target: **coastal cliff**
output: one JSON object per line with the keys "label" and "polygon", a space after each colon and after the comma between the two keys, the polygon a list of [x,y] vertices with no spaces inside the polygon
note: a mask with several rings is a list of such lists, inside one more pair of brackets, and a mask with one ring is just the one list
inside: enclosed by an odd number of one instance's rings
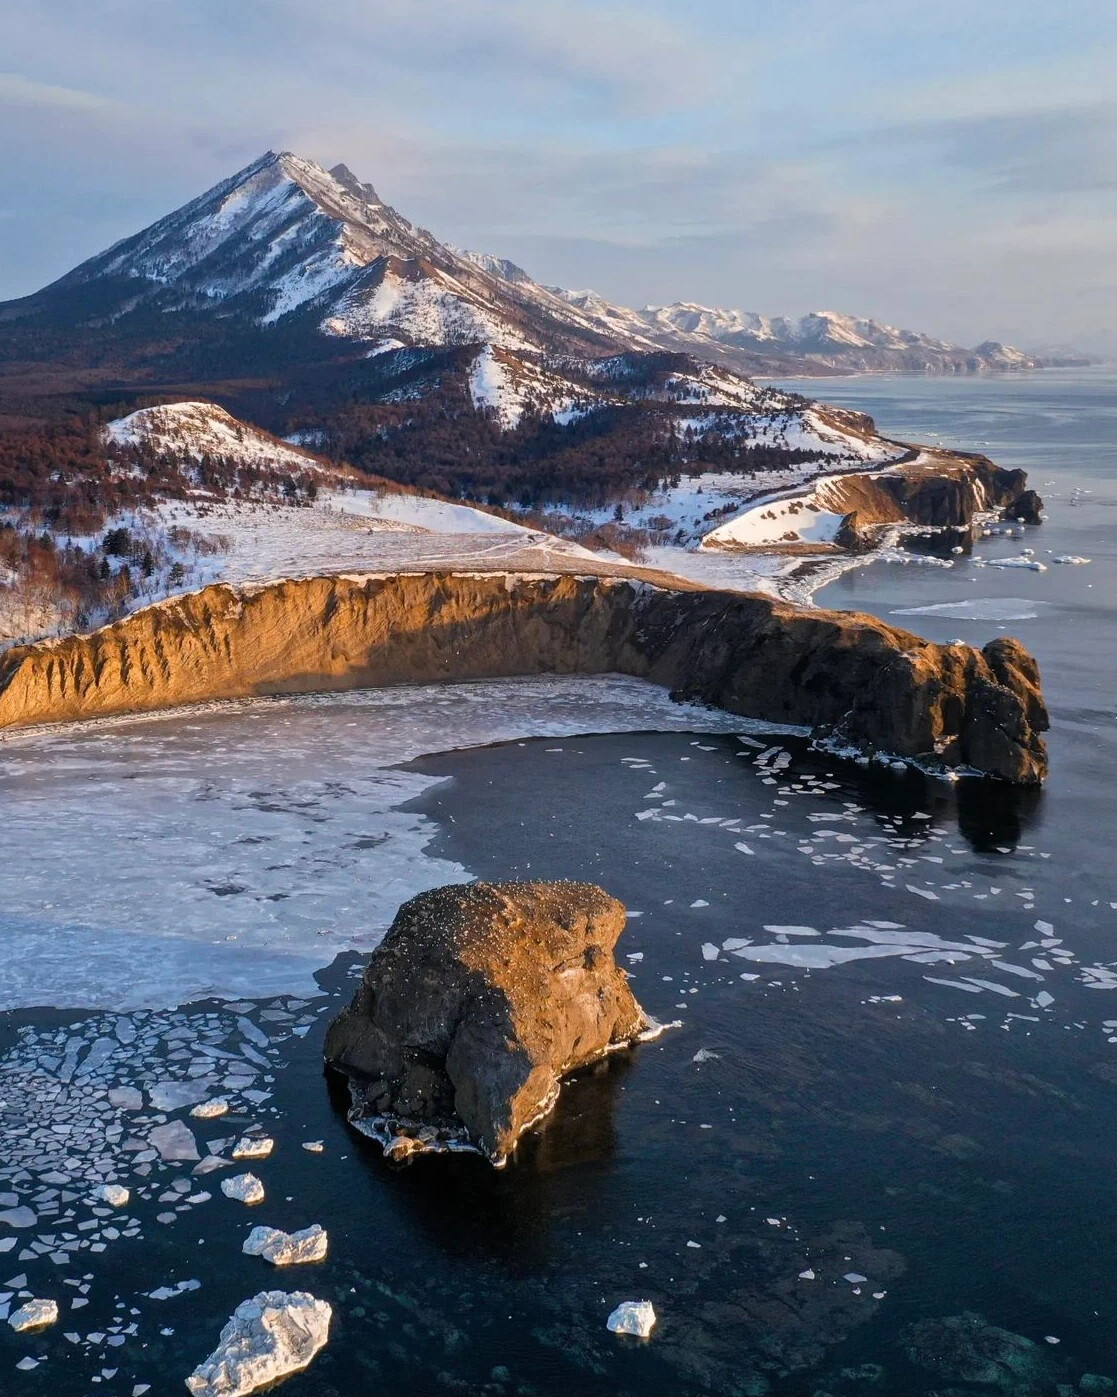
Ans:
{"label": "coastal cliff", "polygon": [[750,718],[805,727],[850,747],[968,767],[1016,782],[1039,783],[1047,771],[1042,733],[1048,725],[1035,660],[1014,640],[998,639],[979,651],[966,645],[936,645],[866,615],[799,609],[756,595],[706,590],[658,576],[435,571],[407,574],[315,577],[240,588],[220,584],[150,606],[96,632],[14,648],[0,657],[0,728],[160,709],[204,700],[548,673],[625,673],[666,686],[678,697],[707,702]]}
{"label": "coastal cliff", "polygon": [[828,507],[848,513],[838,543],[849,548],[866,544],[877,527],[903,523],[938,529],[971,529],[979,515],[994,513],[1029,524],[1039,524],[1043,502],[1035,491],[1028,489],[1025,471],[1000,467],[984,456],[922,452],[918,458],[893,471],[840,477],[824,483]]}
{"label": "coastal cliff", "polygon": [[910,458],[879,470],[861,470],[820,476],[803,487],[768,495],[703,537],[702,549],[733,552],[766,551],[818,552],[839,550],[864,551],[879,545],[883,534],[929,530],[956,531],[957,538],[972,538],[979,518],[993,516],[1036,525],[1042,518],[1042,499],[1028,487],[1025,471],[999,467],[985,456],[924,448],[912,448]]}

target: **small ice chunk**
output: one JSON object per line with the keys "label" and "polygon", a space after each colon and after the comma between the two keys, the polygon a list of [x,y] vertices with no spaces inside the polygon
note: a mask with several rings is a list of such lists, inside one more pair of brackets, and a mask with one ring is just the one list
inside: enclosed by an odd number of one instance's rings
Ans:
{"label": "small ice chunk", "polygon": [[1053,995],[1046,991],[1040,991],[1035,996],[1035,1003],[1042,1008],[1046,1008],[1055,1002]]}
{"label": "small ice chunk", "polygon": [[144,1103],[142,1092],[132,1087],[117,1087],[109,1090],[108,1097],[110,1104],[117,1109],[133,1111],[142,1109]]}
{"label": "small ice chunk", "polygon": [[716,944],[707,942],[702,945],[701,949],[704,961],[715,961],[719,958],[720,949]]}
{"label": "small ice chunk", "polygon": [[300,1264],[323,1260],[327,1254],[328,1238],[326,1231],[317,1223],[293,1234],[265,1226],[255,1226],[241,1248],[245,1255],[260,1256],[277,1266]]}
{"label": "small ice chunk", "polygon": [[270,1155],[274,1147],[274,1140],[269,1137],[242,1137],[232,1149],[232,1159],[255,1159],[264,1158]]}
{"label": "small ice chunk", "polygon": [[104,1184],[95,1189],[93,1196],[95,1200],[105,1203],[112,1207],[118,1208],[126,1206],[130,1199],[130,1189],[118,1184]]}
{"label": "small ice chunk", "polygon": [[647,1338],[656,1322],[656,1316],[652,1302],[641,1299],[641,1301],[623,1301],[612,1311],[607,1320],[607,1327],[610,1332]]}
{"label": "small ice chunk", "polygon": [[861,1284],[867,1281],[867,1277],[859,1273],[853,1272],[844,1274],[843,1279],[852,1284]]}
{"label": "small ice chunk", "polygon": [[229,1198],[252,1206],[264,1200],[265,1194],[264,1186],[258,1177],[250,1172],[221,1180],[221,1191]]}
{"label": "small ice chunk", "polygon": [[190,1112],[191,1117],[202,1119],[212,1119],[222,1116],[227,1113],[230,1108],[230,1104],[226,1098],[217,1097],[199,1103],[193,1106]]}
{"label": "small ice chunk", "polygon": [[302,1148],[311,1153],[323,1153],[325,1148],[323,1140],[311,1140],[302,1142]]}
{"label": "small ice chunk", "polygon": [[56,1301],[48,1299],[31,1299],[10,1315],[8,1322],[12,1328],[18,1332],[39,1328],[58,1322],[58,1306]]}
{"label": "small ice chunk", "polygon": [[812,1281],[816,1278],[816,1274],[812,1267],[805,1270],[799,1273],[799,1279]]}
{"label": "small ice chunk", "polygon": [[241,1303],[222,1329],[217,1350],[186,1379],[186,1386],[195,1397],[242,1397],[306,1367],[327,1341],[332,1314],[331,1305],[304,1292],[264,1291]]}
{"label": "small ice chunk", "polygon": [[708,900],[700,899],[696,899],[690,904],[691,908],[703,908],[709,906]]}

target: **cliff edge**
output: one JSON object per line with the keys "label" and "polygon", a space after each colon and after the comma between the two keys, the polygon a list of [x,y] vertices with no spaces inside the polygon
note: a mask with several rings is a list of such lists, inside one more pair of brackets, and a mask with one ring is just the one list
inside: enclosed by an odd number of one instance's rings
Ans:
{"label": "cliff edge", "polygon": [[1000,638],[983,648],[934,644],[864,614],[800,609],[757,595],[705,590],[655,574],[431,572],[315,577],[237,588],[221,583],[153,605],[97,631],[11,649],[0,657],[0,728],[162,709],[205,700],[550,673],[624,673],[666,686],[678,697],[704,701],[753,719],[799,725],[861,751],[881,751],[975,770],[1025,784],[1041,782],[1048,766],[1041,734],[1048,726],[1036,662],[1016,641]]}

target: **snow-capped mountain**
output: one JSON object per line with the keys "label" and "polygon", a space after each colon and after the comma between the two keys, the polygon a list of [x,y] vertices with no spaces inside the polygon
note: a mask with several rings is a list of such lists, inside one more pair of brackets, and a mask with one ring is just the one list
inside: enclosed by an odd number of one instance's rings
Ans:
{"label": "snow-capped mountain", "polygon": [[289,152],[269,153],[168,216],[82,264],[39,295],[0,308],[0,321],[19,323],[47,311],[51,325],[70,314],[88,328],[115,328],[114,340],[153,336],[152,314],[172,311],[206,320],[210,336],[219,319],[226,329],[280,330],[286,338],[304,336],[303,355],[329,353],[329,343],[369,349],[480,344],[514,352],[596,355],[664,349],[686,352],[747,372],[793,373],[816,370],[885,369],[958,372],[1034,367],[1039,360],[990,341],[972,350],[866,319],[819,311],[796,320],[682,302],[637,310],[615,304],[593,293],[543,286],[509,259],[455,248],[407,220],[342,164],[329,170]]}
{"label": "snow-capped mountain", "polygon": [[306,319],[322,335],[374,345],[393,338],[407,345],[493,344],[510,349],[543,349],[557,343],[594,353],[614,348],[591,319],[502,260],[463,255],[399,214],[341,164],[328,171],[291,153],[270,153],[147,229],[87,261],[47,289],[53,301],[82,288],[99,287],[114,319],[133,317],[150,309],[207,312],[264,328]]}
{"label": "snow-capped mountain", "polygon": [[754,312],[711,308],[692,303],[679,302],[666,306],[648,306],[638,316],[656,341],[679,347],[682,336],[691,350],[718,355],[719,350],[797,356],[835,368],[941,373],[968,373],[1041,367],[1040,359],[994,341],[986,341],[972,350],[914,331],[900,329],[869,318],[849,316],[833,311],[816,311],[797,319],[767,317]]}

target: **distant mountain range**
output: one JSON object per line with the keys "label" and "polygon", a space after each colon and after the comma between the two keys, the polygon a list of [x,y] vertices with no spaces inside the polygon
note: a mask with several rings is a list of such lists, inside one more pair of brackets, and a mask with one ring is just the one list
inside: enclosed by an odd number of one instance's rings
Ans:
{"label": "distant mountain range", "polygon": [[0,306],[0,324],[9,343],[0,349],[3,360],[23,359],[29,344],[48,345],[87,379],[97,364],[149,379],[197,371],[188,343],[204,340],[209,365],[235,356],[242,364],[251,339],[264,366],[276,356],[320,361],[359,345],[363,352],[485,344],[511,352],[590,356],[665,350],[711,359],[738,371],[779,375],[868,369],[960,373],[1036,368],[1045,361],[991,341],[969,349],[866,319],[819,311],[795,321],[681,302],[633,311],[593,294],[543,286],[509,260],[450,247],[397,213],[343,164],[328,170],[290,153],[269,153],[192,202],[86,262],[38,294]]}

